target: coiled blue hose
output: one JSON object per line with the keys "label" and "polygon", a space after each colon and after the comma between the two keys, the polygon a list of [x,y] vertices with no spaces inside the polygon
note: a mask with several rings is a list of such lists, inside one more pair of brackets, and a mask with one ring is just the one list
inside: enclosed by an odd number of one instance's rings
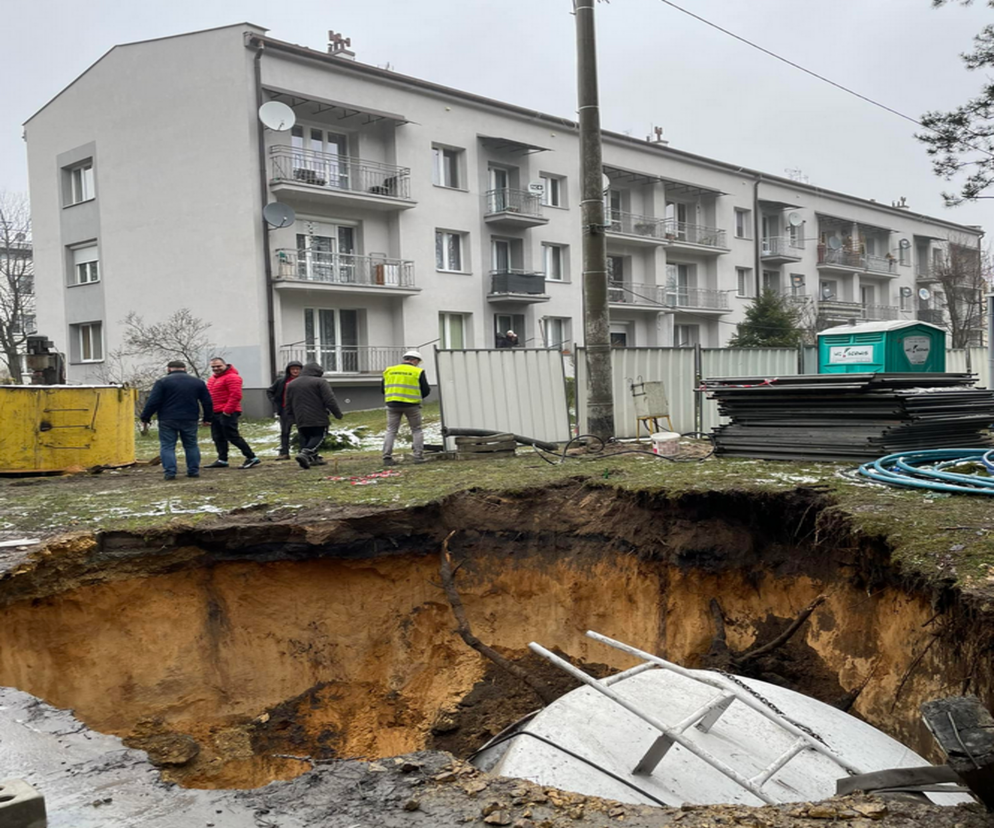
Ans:
{"label": "coiled blue hose", "polygon": [[891,454],[872,462],[861,465],[859,471],[862,475],[877,482],[900,487],[924,489],[933,491],[988,495],[994,495],[994,477],[948,472],[943,469],[962,464],[972,462],[994,475],[994,449],[935,449]]}

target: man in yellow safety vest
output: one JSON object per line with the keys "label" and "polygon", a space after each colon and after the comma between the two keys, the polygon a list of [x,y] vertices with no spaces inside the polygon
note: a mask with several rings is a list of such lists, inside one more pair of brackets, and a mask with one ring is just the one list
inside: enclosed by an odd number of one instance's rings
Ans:
{"label": "man in yellow safety vest", "polygon": [[403,416],[406,416],[412,433],[414,462],[418,463],[423,462],[423,438],[421,401],[429,395],[430,389],[424,370],[419,367],[422,360],[421,354],[415,350],[409,350],[403,356],[403,363],[387,368],[384,372],[381,387],[385,399],[387,411],[387,428],[383,450],[383,465],[390,466],[397,464],[392,455],[394,443]]}

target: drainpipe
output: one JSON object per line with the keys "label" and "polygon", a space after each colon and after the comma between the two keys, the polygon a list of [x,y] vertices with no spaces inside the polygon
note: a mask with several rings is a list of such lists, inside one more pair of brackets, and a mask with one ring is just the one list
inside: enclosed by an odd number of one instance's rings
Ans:
{"label": "drainpipe", "polygon": [[[277,375],[275,323],[271,251],[270,246],[270,231],[268,225],[262,217],[261,211],[268,203],[269,192],[266,173],[265,128],[261,121],[256,117],[259,166],[261,205],[259,219],[263,225],[263,243],[267,312],[267,320],[269,355],[270,383]],[[254,73],[257,111],[263,102],[261,60],[264,50],[264,43],[256,38],[253,42],[256,49],[254,61]]]}
{"label": "drainpipe", "polygon": [[759,200],[759,189],[762,175],[756,174],[754,183],[753,204],[754,226],[754,287],[755,289],[754,296],[759,297],[762,282],[761,259],[762,240],[760,235],[761,233],[761,220]]}

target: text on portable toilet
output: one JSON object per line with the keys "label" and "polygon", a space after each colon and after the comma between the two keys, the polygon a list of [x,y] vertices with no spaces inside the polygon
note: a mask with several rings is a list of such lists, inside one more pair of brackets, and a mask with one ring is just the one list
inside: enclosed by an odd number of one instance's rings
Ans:
{"label": "text on portable toilet", "polygon": [[874,348],[870,345],[846,345],[842,346],[832,346],[829,350],[829,364],[850,364],[869,363],[874,362]]}
{"label": "text on portable toilet", "polygon": [[908,336],[903,339],[903,346],[904,352],[910,364],[915,365],[921,365],[927,362],[931,347],[931,341],[929,337],[925,336]]}

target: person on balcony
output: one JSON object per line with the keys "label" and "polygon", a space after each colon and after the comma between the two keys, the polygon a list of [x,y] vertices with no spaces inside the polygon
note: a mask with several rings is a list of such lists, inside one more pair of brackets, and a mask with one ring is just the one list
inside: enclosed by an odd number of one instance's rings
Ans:
{"label": "person on balcony", "polygon": [[518,335],[512,330],[508,330],[504,335],[498,337],[496,347],[499,348],[508,348],[517,347],[519,343]]}
{"label": "person on balcony", "polygon": [[341,421],[343,415],[336,398],[324,376],[324,370],[320,364],[312,362],[302,367],[299,378],[286,386],[286,414],[292,422],[296,424],[300,441],[300,450],[295,459],[304,470],[316,465],[324,465],[326,461],[318,453],[330,424],[329,413]]}
{"label": "person on balcony", "polygon": [[242,453],[245,459],[240,469],[248,469],[260,465],[260,461],[251,448],[238,432],[238,420],[242,412],[241,402],[243,381],[234,366],[227,363],[219,357],[215,357],[210,360],[211,377],[207,381],[207,387],[213,400],[214,411],[211,427],[213,440],[218,454],[217,460],[206,468],[227,468],[229,444],[235,445]]}
{"label": "person on balcony", "polygon": [[402,417],[406,416],[412,434],[414,462],[419,463],[423,462],[422,400],[430,394],[430,387],[423,369],[419,367],[422,360],[421,353],[413,349],[404,353],[402,363],[388,368],[384,371],[380,389],[384,395],[387,412],[387,429],[383,449],[383,465],[392,466],[396,464],[392,455],[395,439],[400,426]]}
{"label": "person on balcony", "polygon": [[167,364],[167,376],[157,380],[140,415],[140,419],[146,431],[153,415],[158,415],[160,454],[165,481],[175,480],[177,473],[176,443],[178,438],[182,441],[188,478],[199,478],[201,455],[197,440],[198,424],[202,420],[206,426],[211,423],[213,410],[212,399],[203,380],[186,374],[186,363],[175,359]]}
{"label": "person on balcony", "polygon": [[281,428],[280,439],[280,449],[276,460],[290,460],[290,434],[294,422],[285,414],[286,396],[286,390],[290,382],[300,376],[303,365],[300,361],[290,361],[286,366],[284,375],[276,380],[267,390],[267,395],[274,408],[274,415],[279,419]]}

